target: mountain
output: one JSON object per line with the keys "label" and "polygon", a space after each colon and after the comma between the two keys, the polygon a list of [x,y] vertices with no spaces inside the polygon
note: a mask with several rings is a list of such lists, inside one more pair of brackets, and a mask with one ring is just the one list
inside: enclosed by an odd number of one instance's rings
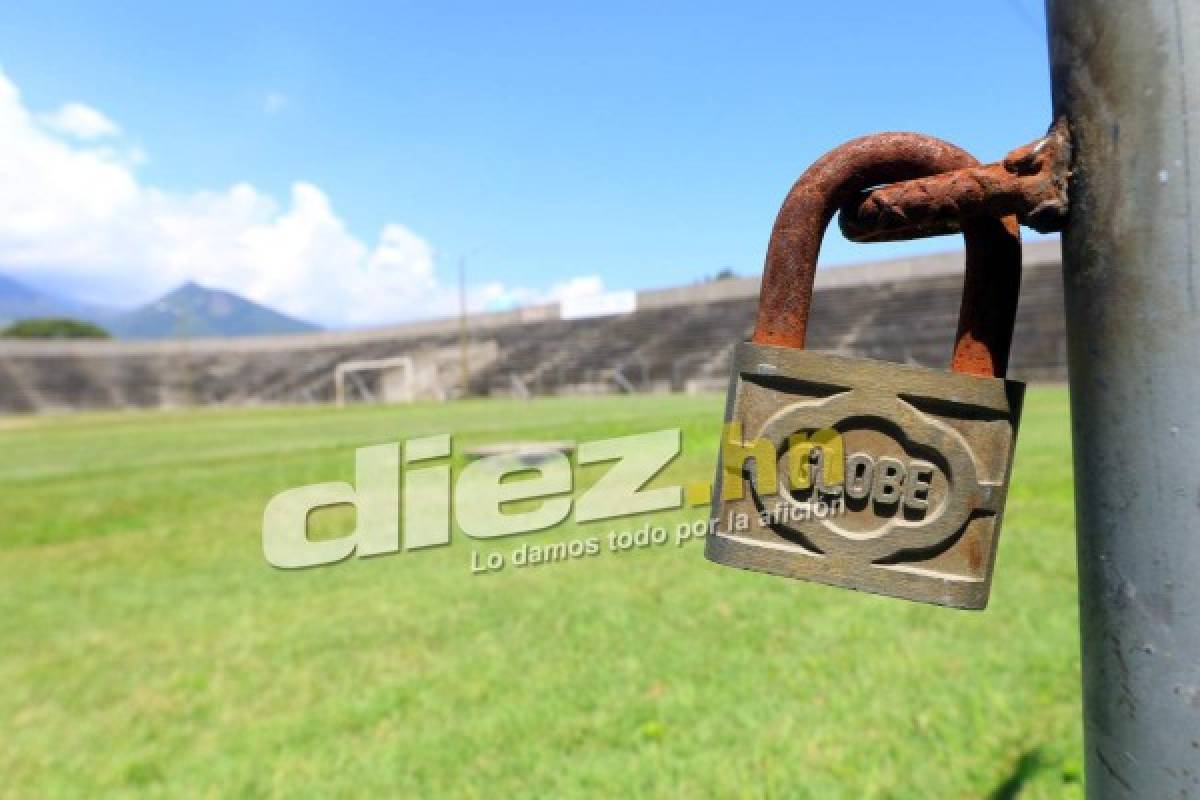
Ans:
{"label": "mountain", "polygon": [[117,338],[139,339],[296,333],[320,330],[317,326],[288,316],[224,290],[212,289],[188,282],[158,299],[139,308],[116,315],[107,321],[106,326]]}
{"label": "mountain", "polygon": [[116,313],[111,309],[90,305],[32,288],[10,277],[0,274],[0,328],[15,320],[38,317],[69,317],[97,323],[103,325]]}
{"label": "mountain", "polygon": [[69,317],[99,324],[117,338],[143,339],[293,333],[319,330],[317,326],[288,316],[227,291],[207,288],[191,282],[184,284],[157,300],[132,310],[121,310],[91,305],[36,289],[0,273],[0,328],[17,319],[44,317]]}

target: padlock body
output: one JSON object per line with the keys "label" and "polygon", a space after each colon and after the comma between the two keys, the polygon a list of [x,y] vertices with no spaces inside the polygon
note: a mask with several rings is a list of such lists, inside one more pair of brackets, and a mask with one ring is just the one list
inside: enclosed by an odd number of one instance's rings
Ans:
{"label": "padlock body", "polygon": [[987,605],[1025,385],[1021,382],[746,342],[735,350],[712,505],[716,522],[706,540],[706,558],[721,564],[950,607],[979,610]]}

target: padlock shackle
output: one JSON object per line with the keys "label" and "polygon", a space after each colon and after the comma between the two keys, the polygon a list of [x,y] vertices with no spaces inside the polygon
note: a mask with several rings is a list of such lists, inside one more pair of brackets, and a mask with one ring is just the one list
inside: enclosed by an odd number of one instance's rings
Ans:
{"label": "padlock shackle", "polygon": [[[753,342],[760,344],[804,348],[819,250],[824,232],[839,207],[856,193],[881,184],[913,179],[978,165],[978,161],[966,151],[937,138],[911,133],[883,133],[854,139],[830,151],[811,166],[793,185],[777,216],[768,247]],[[1006,373],[1021,278],[1021,249],[1016,217],[982,217],[961,223],[966,249],[964,288],[951,369],[960,373],[999,377]]]}

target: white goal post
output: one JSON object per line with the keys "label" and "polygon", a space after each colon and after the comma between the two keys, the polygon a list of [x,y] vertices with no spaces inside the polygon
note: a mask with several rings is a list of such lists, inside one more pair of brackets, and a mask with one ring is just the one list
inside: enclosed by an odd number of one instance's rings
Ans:
{"label": "white goal post", "polygon": [[411,402],[414,398],[414,362],[411,356],[399,356],[390,358],[348,361],[340,363],[336,366],[334,376],[336,406],[343,407],[346,401],[346,385],[347,379],[354,381],[360,392],[369,402],[375,399],[360,378],[358,373],[367,372],[382,372],[381,388],[382,400],[386,402]]}

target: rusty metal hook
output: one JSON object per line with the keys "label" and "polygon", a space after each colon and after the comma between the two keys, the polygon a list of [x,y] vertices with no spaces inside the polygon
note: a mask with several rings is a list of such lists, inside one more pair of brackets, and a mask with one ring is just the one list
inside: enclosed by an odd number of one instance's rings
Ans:
{"label": "rusty metal hook", "polygon": [[[753,342],[797,348],[804,347],[819,249],[826,228],[839,207],[861,191],[880,184],[902,181],[974,166],[980,162],[959,147],[934,137],[911,133],[882,133],[851,140],[821,157],[794,183],[777,216],[768,247]],[[1015,217],[966,219],[961,226],[967,249],[963,296],[951,367],[954,372],[1000,377],[1006,373],[1020,284],[1021,256],[1018,225]]]}

